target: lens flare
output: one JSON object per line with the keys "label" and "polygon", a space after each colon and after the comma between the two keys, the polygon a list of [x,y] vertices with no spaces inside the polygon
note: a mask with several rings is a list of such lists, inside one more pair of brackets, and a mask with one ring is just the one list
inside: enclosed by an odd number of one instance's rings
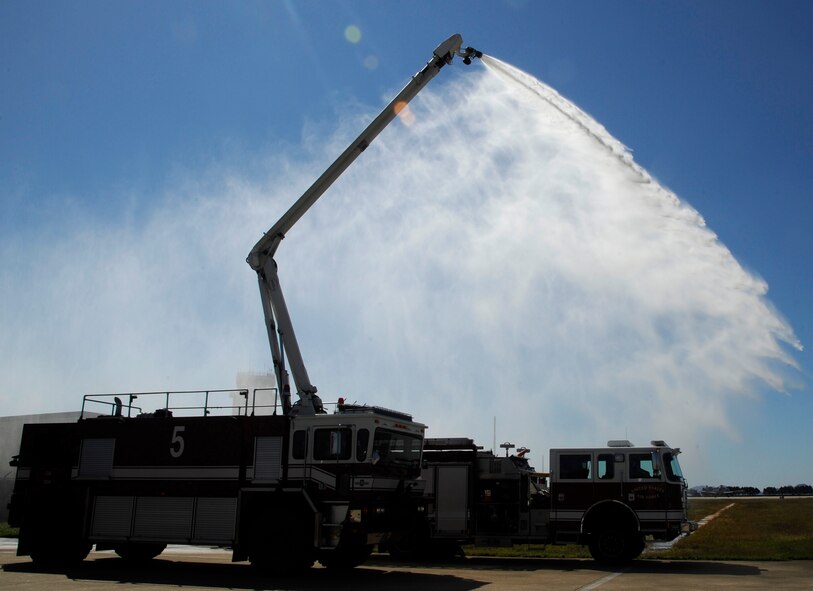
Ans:
{"label": "lens flare", "polygon": [[369,55],[365,57],[363,63],[365,68],[369,70],[374,70],[378,68],[379,64],[379,58],[375,55]]}
{"label": "lens flare", "polygon": [[350,25],[345,28],[344,35],[345,39],[349,42],[353,44],[357,44],[361,41],[362,33],[359,27],[355,25]]}
{"label": "lens flare", "polygon": [[395,113],[405,125],[410,126],[415,123],[415,116],[410,108],[409,104],[404,101],[400,101],[395,104],[393,108]]}

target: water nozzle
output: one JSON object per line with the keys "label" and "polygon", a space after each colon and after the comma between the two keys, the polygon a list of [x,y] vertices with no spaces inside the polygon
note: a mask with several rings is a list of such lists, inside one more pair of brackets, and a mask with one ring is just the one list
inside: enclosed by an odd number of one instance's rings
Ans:
{"label": "water nozzle", "polygon": [[482,58],[482,52],[477,50],[472,47],[468,47],[464,50],[459,50],[458,53],[463,59],[463,63],[467,65],[471,65],[471,58],[474,57],[478,58]]}
{"label": "water nozzle", "polygon": [[453,56],[459,55],[467,65],[471,63],[471,57],[481,58],[483,53],[471,47],[462,49],[462,38],[460,34],[455,34],[438,46],[433,54],[447,64],[451,64]]}

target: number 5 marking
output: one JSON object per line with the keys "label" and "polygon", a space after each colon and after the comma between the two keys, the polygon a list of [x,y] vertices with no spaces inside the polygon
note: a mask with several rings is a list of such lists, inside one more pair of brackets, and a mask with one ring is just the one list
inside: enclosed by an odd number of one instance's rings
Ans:
{"label": "number 5 marking", "polygon": [[177,458],[181,456],[184,450],[184,438],[180,434],[185,430],[185,426],[175,426],[173,431],[171,443],[170,448],[170,453],[173,458]]}

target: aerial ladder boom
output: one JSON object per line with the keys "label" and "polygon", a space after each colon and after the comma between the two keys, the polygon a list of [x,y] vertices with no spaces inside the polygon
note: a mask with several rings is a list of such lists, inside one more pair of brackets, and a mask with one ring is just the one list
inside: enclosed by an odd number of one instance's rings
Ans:
{"label": "aerial ladder boom", "polygon": [[299,399],[295,413],[307,415],[323,412],[321,401],[316,394],[317,388],[311,384],[298,344],[280,285],[276,263],[273,257],[281,241],[292,227],[398,114],[446,64],[450,64],[456,54],[468,65],[473,57],[482,57],[482,53],[470,47],[462,49],[462,36],[455,34],[437,47],[429,61],[367,127],[256,244],[247,258],[247,262],[257,273],[266,326],[273,359],[275,373],[285,415],[291,413],[294,408],[291,403],[287,371],[283,359],[288,359]]}

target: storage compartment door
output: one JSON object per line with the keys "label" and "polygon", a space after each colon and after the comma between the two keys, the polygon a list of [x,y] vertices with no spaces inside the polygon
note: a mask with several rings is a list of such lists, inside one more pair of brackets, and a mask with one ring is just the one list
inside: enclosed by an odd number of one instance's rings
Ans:
{"label": "storage compartment door", "polygon": [[441,535],[460,534],[466,533],[468,528],[469,500],[469,465],[439,465],[436,471],[436,512],[437,534]]}

